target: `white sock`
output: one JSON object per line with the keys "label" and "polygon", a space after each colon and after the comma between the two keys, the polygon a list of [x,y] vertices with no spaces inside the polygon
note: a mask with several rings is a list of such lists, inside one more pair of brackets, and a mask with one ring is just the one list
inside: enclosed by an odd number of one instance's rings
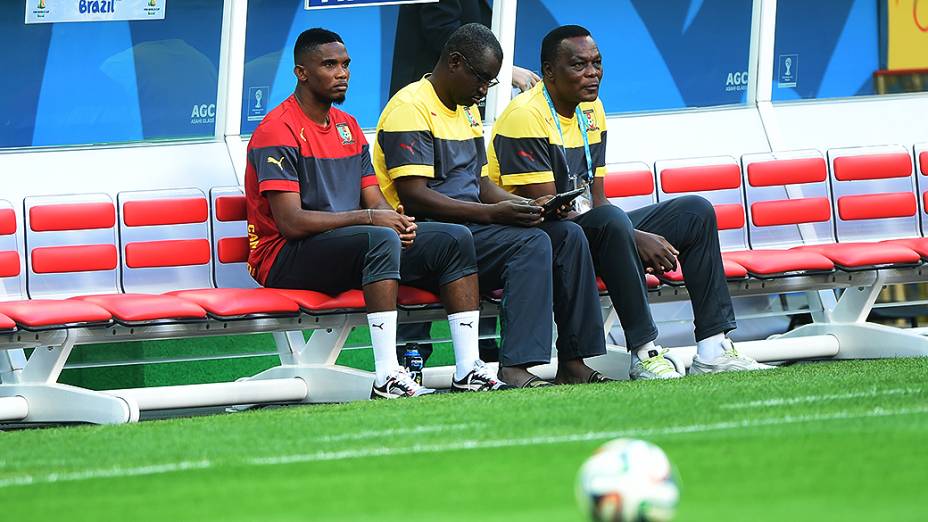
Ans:
{"label": "white sock", "polygon": [[633,362],[636,360],[643,360],[647,359],[651,357],[648,352],[657,350],[657,348],[653,341],[647,343],[636,348],[633,348],[631,352],[632,354]]}
{"label": "white sock", "polygon": [[394,372],[399,369],[396,353],[396,336],[397,310],[381,312],[369,313],[367,317],[373,349],[376,375],[376,385],[381,386],[385,383],[387,378]]}
{"label": "white sock", "polygon": [[473,369],[476,362],[479,358],[478,342],[479,338],[478,326],[479,320],[479,310],[448,314],[448,319],[455,357],[455,380],[461,380]]}
{"label": "white sock", "polygon": [[723,354],[724,350],[723,342],[725,339],[725,333],[719,333],[717,334],[697,342],[697,356],[703,361],[710,361]]}

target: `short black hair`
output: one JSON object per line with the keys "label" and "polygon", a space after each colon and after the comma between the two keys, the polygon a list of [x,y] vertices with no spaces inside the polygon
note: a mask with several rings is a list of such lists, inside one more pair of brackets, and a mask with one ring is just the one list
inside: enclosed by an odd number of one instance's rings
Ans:
{"label": "short black hair", "polygon": [[452,33],[444,45],[441,58],[445,63],[452,52],[458,52],[472,63],[481,59],[487,48],[491,50],[497,59],[501,62],[503,58],[503,51],[499,42],[490,29],[480,23],[470,23],[461,26]]}
{"label": "short black hair", "polygon": [[546,62],[553,62],[556,58],[559,47],[563,40],[578,37],[592,36],[588,29],[578,25],[565,25],[556,28],[549,32],[543,39],[541,49],[541,62],[542,66]]}
{"label": "short black hair", "polygon": [[316,27],[303,31],[299,36],[294,47],[294,63],[298,64],[300,60],[300,56],[306,53],[314,50],[321,45],[335,42],[344,43],[340,35],[332,31],[322,28]]}

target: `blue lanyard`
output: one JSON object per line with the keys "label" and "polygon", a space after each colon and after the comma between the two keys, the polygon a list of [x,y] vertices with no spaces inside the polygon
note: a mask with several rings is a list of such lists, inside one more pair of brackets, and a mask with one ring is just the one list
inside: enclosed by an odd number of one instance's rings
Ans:
{"label": "blue lanyard", "polygon": [[[593,180],[593,168],[587,131],[589,124],[587,118],[578,105],[575,109],[579,128],[583,142],[587,168],[586,173],[583,179],[587,184],[591,184]],[[544,84],[542,89],[561,139],[561,145],[565,155],[565,162],[567,159],[566,146],[560,121],[552,100]],[[575,181],[575,176],[570,176],[570,167],[568,162],[568,176]]]}

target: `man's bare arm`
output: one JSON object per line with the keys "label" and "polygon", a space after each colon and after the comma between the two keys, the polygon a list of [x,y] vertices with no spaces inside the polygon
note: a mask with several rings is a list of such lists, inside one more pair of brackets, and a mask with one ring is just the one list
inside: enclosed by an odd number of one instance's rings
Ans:
{"label": "man's bare arm", "polygon": [[[520,197],[510,195],[500,189],[507,197],[491,204],[456,200],[431,189],[427,186],[428,178],[417,176],[405,176],[394,181],[399,195],[409,213],[422,217],[449,222],[465,222],[485,224],[493,223],[526,226],[534,226],[541,222],[541,208],[530,204]],[[481,199],[484,192],[481,184]]]}
{"label": "man's bare arm", "polygon": [[329,212],[304,210],[301,205],[300,194],[295,192],[267,191],[267,195],[273,217],[278,229],[285,238],[292,240],[296,240],[335,229],[355,225],[372,225],[389,227],[396,230],[398,234],[406,233],[411,223],[409,219],[392,210],[370,210],[366,209],[342,212]]}

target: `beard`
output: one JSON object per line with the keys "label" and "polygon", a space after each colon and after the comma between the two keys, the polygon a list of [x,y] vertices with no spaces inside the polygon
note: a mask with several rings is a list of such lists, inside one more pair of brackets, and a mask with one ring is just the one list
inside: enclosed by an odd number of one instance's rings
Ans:
{"label": "beard", "polygon": [[333,97],[330,99],[330,103],[334,104],[335,105],[340,105],[344,103],[346,99],[346,95],[345,94],[341,94],[341,95]]}

